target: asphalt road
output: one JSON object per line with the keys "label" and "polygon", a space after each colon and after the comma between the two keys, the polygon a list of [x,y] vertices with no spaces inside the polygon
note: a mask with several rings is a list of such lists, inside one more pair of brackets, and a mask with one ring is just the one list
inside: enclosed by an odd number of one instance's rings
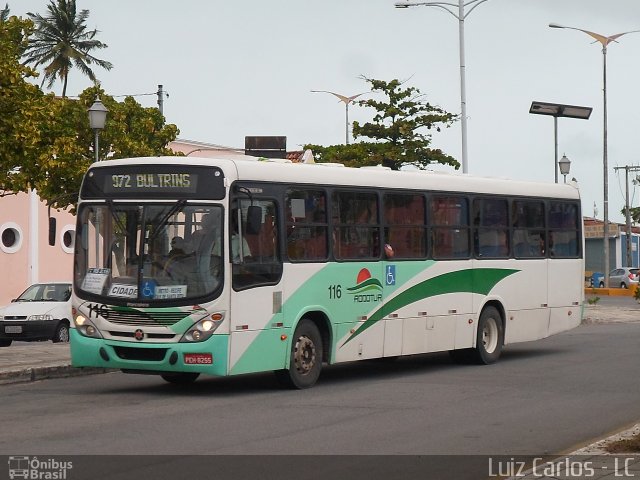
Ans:
{"label": "asphalt road", "polygon": [[280,390],[270,374],[200,380],[187,389],[166,384],[158,377],[115,373],[2,386],[0,451],[9,454],[311,454],[426,454],[537,455],[563,452],[640,419],[640,348],[640,324],[635,324],[589,325],[540,341],[507,347],[500,362],[491,366],[461,366],[451,363],[446,353],[405,358],[393,363],[370,361],[327,368],[315,388],[303,391]]}

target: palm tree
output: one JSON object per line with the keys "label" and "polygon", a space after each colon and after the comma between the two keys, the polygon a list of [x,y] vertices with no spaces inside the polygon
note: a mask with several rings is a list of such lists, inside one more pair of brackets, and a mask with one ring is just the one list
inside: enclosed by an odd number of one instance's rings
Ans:
{"label": "palm tree", "polygon": [[8,6],[8,4],[6,4],[4,9],[0,9],[0,23],[6,22],[8,20],[10,12],[10,10]]}
{"label": "palm tree", "polygon": [[89,15],[89,10],[81,10],[79,14],[76,13],[76,0],[51,0],[47,8],[48,14],[45,18],[38,14],[27,13],[35,25],[34,40],[30,42],[26,54],[25,64],[32,63],[36,66],[45,64],[42,85],[47,81],[47,88],[51,88],[57,77],[63,81],[62,97],[65,97],[69,72],[74,65],[95,83],[96,77],[89,65],[95,64],[109,71],[113,66],[110,62],[98,59],[90,54],[90,50],[106,48],[108,46],[95,38],[98,30],[87,31],[85,23]]}

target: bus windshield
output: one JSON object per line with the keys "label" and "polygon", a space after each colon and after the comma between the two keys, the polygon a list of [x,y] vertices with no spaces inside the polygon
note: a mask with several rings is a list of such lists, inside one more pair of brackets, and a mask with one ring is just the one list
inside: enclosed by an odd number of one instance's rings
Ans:
{"label": "bus windshield", "polygon": [[197,298],[210,298],[221,290],[223,281],[223,269],[221,263],[223,238],[222,207],[218,205],[197,205],[181,200],[173,203],[162,202],[141,204],[110,201],[98,204],[85,203],[80,206],[78,213],[78,224],[75,257],[75,289],[82,296],[99,296],[106,303],[139,303],[154,304],[190,302]]}

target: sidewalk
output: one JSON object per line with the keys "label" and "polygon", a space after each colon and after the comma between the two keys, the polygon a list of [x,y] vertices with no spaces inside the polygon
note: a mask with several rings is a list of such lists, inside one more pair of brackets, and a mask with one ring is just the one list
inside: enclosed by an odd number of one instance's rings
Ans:
{"label": "sidewalk", "polygon": [[15,342],[9,347],[0,347],[0,385],[7,384],[28,382],[38,380],[101,373],[107,372],[103,369],[80,369],[71,367],[70,356],[70,348],[68,343],[54,343],[47,341],[45,342]]}

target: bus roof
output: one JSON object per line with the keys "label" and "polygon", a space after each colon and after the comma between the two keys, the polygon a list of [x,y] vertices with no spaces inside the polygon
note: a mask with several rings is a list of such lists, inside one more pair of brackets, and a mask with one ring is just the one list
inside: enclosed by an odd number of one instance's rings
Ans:
{"label": "bus roof", "polygon": [[95,168],[122,165],[149,164],[159,165],[163,163],[179,165],[186,161],[189,165],[220,166],[231,181],[238,180],[328,185],[351,187],[373,186],[383,188],[390,188],[460,192],[501,194],[519,196],[535,196],[576,199],[580,198],[576,184],[557,184],[549,182],[535,182],[509,179],[502,177],[488,177],[454,173],[418,170],[406,170],[396,171],[381,167],[352,168],[336,164],[310,164],[294,163],[281,159],[264,159],[248,156],[220,156],[213,158],[168,156],[162,157],[144,157],[102,161],[90,167]]}

